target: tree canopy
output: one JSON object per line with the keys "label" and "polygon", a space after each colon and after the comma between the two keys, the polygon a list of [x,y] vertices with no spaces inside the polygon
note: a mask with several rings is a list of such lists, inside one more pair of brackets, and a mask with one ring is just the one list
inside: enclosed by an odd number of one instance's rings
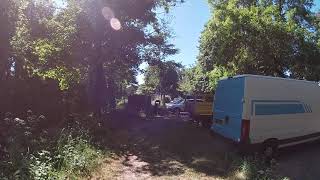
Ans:
{"label": "tree canopy", "polygon": [[154,93],[156,93],[162,95],[166,95],[177,96],[178,94],[178,83],[180,80],[180,73],[182,66],[182,65],[173,61],[164,61],[166,62],[161,62],[155,65],[152,65],[148,66],[145,72],[145,82],[142,86],[142,92],[149,94]]}
{"label": "tree canopy", "polygon": [[219,80],[223,77],[227,77],[235,75],[235,72],[227,69],[221,66],[220,67],[216,67],[212,70],[211,71],[207,71],[201,66],[202,65],[198,63],[194,65],[183,69],[181,75],[181,79],[179,82],[179,91],[185,94],[192,94],[213,93],[216,87]]}
{"label": "tree canopy", "polygon": [[6,78],[25,79],[33,77],[40,77],[44,79],[52,79],[58,81],[61,90],[71,89],[81,84],[87,88],[88,96],[92,104],[100,106],[109,100],[113,102],[116,95],[122,92],[121,88],[134,82],[139,66],[142,62],[157,63],[164,59],[158,58],[178,52],[169,42],[170,34],[166,27],[166,23],[157,17],[157,10],[163,8],[166,12],[177,3],[184,2],[180,0],[160,0],[154,1],[128,0],[65,0],[65,6],[57,6],[53,1],[39,0],[3,0],[0,5],[0,23],[9,25],[0,29],[0,39],[5,46],[1,46],[0,77],[3,82]]}
{"label": "tree canopy", "polygon": [[320,69],[319,22],[319,18],[310,10],[313,4],[312,0],[301,1],[291,0],[285,1],[253,0],[228,0],[224,1],[216,0],[208,0],[212,10],[212,16],[201,35],[200,42],[200,53],[198,59],[199,65],[203,68],[204,72],[208,72],[210,77],[214,79],[221,69],[226,72],[233,72],[237,74],[243,74],[247,73],[252,74],[286,77],[318,81],[320,80]]}

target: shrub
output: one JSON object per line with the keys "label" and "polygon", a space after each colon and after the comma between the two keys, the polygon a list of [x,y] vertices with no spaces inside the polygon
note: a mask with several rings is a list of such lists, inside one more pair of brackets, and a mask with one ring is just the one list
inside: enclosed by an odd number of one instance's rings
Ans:
{"label": "shrub", "polygon": [[30,163],[29,167],[30,173],[33,179],[37,180],[48,179],[52,179],[52,178],[54,175],[54,170],[53,166],[54,162],[53,162],[51,153],[48,151],[47,151],[44,150],[37,153],[34,154],[36,155],[31,155],[30,159]]}
{"label": "shrub", "polygon": [[98,165],[100,160],[102,156],[102,152],[96,149],[91,145],[90,145],[89,141],[82,137],[74,137],[70,134],[63,134],[59,139],[56,148],[54,152],[44,151],[39,152],[31,156],[30,167],[30,171],[32,178],[37,180],[44,179],[74,179],[78,177],[86,176],[90,175],[90,171]]}
{"label": "shrub", "polygon": [[86,176],[90,175],[90,171],[98,165],[102,155],[102,152],[93,147],[89,142],[85,136],[79,137],[74,137],[70,134],[68,135],[62,135],[58,141],[57,150],[55,155],[55,159],[57,163],[56,165],[58,172],[64,176],[70,177],[77,176]]}
{"label": "shrub", "polygon": [[[13,115],[10,113],[6,113],[4,120],[0,121],[1,143],[0,141],[1,153],[1,158],[0,171],[2,172],[1,176],[10,179],[27,179],[30,174],[28,169],[29,159],[32,152],[40,147],[40,140],[42,136],[42,132],[38,133],[36,128],[39,121],[38,117],[33,115],[31,111],[28,112],[28,117],[24,119],[17,118],[13,118]],[[40,117],[43,118],[43,116]]]}
{"label": "shrub", "polygon": [[39,126],[40,122],[45,120],[44,116],[37,116],[32,113],[32,111],[28,111],[25,119],[13,118],[13,114],[7,113],[5,119],[0,122],[0,179],[33,179],[37,180],[48,179],[77,179],[77,177],[89,175],[90,171],[97,166],[102,158],[102,152],[93,146],[86,129],[81,125],[79,121],[72,123],[74,127],[70,126],[63,130],[54,129],[53,133],[49,134]]}
{"label": "shrub", "polygon": [[285,178],[278,176],[276,172],[275,171],[276,166],[276,162],[275,160],[271,160],[271,162],[267,162],[263,156],[259,156],[257,153],[255,156],[250,156],[239,158],[235,158],[232,164],[232,166],[234,170],[234,175],[236,179],[257,180],[270,180],[285,179]]}

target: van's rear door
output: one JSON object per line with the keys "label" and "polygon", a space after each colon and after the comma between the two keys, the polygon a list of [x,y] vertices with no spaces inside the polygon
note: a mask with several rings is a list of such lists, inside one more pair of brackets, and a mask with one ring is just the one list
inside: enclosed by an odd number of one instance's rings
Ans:
{"label": "van's rear door", "polygon": [[225,137],[233,140],[239,142],[241,135],[241,127],[243,107],[243,103],[245,83],[245,77],[238,77],[236,78],[231,78],[219,81],[216,91],[214,103],[214,108],[213,112],[214,116],[214,124],[211,129],[221,135]]}

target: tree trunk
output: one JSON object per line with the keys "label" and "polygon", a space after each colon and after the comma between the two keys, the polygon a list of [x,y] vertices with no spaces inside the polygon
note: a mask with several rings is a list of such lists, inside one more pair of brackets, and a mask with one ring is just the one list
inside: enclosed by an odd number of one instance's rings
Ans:
{"label": "tree trunk", "polygon": [[95,115],[100,116],[101,116],[102,111],[106,104],[106,82],[105,75],[102,63],[99,63],[93,67],[92,68],[90,72],[89,79],[88,91],[89,95],[89,100],[91,108],[91,109]]}
{"label": "tree trunk", "polygon": [[108,104],[109,110],[114,110],[116,109],[116,105],[115,90],[115,82],[113,78],[111,77],[109,77],[108,80],[107,85],[108,83],[108,90],[106,96],[107,94]]}

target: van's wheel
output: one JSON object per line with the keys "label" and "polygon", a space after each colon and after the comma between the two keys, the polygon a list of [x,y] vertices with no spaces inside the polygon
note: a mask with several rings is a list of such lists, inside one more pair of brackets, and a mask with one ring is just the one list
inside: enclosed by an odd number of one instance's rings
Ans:
{"label": "van's wheel", "polygon": [[278,144],[277,140],[269,140],[271,141],[266,141],[263,146],[263,153],[267,159],[267,160],[271,160],[272,158],[276,157],[276,156],[278,152]]}

